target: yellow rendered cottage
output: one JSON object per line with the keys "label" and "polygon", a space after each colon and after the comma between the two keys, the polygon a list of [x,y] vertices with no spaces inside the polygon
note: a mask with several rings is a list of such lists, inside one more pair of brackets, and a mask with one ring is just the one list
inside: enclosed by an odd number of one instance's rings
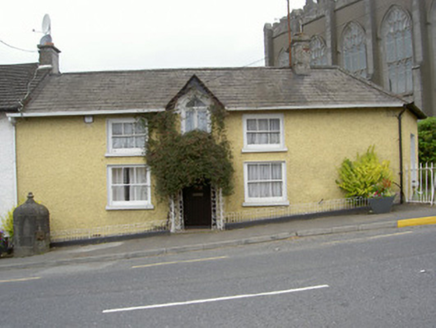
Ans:
{"label": "yellow rendered cottage", "polygon": [[[24,199],[29,191],[50,210],[50,225],[52,242],[144,233],[150,231],[176,231],[191,227],[225,228],[226,223],[334,209],[343,194],[335,182],[338,178],[338,168],[345,157],[353,158],[373,145],[381,159],[390,161],[399,191],[403,185],[403,166],[417,161],[417,119],[426,117],[418,108],[364,80],[353,76],[336,67],[309,68],[306,62],[297,58],[293,68],[275,68],[263,67],[247,68],[179,69],[69,73],[52,72],[28,98],[22,111],[8,115],[15,127],[18,199]],[[161,113],[172,111],[178,119],[177,128],[180,134],[195,130],[211,133],[212,107],[220,107],[225,113],[223,120],[233,168],[233,192],[226,196],[221,189],[204,181],[201,185],[192,185],[165,199],[157,195],[155,176],[145,160],[144,147],[149,134],[147,121]],[[39,50],[57,56],[57,48],[47,46]]]}

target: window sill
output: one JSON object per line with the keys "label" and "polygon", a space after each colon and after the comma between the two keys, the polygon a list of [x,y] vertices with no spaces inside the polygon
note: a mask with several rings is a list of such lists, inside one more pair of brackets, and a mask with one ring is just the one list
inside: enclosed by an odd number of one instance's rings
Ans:
{"label": "window sill", "polygon": [[105,157],[138,157],[145,156],[145,153],[143,152],[139,153],[139,152],[135,153],[107,153],[106,152]]}
{"label": "window sill", "polygon": [[106,210],[110,211],[115,210],[153,210],[155,206],[151,205],[135,206],[108,206],[110,205],[106,206]]}
{"label": "window sill", "polygon": [[273,152],[286,152],[289,150],[286,148],[268,148],[250,149],[245,148],[240,152],[245,153],[256,153]]}
{"label": "window sill", "polygon": [[255,207],[278,206],[288,206],[290,205],[289,201],[279,201],[277,202],[245,202],[241,205],[244,207]]}

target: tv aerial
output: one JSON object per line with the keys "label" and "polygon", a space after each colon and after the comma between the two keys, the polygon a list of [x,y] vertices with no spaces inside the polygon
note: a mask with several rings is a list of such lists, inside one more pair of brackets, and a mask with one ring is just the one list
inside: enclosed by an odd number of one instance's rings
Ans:
{"label": "tv aerial", "polygon": [[42,25],[42,33],[45,35],[41,38],[40,43],[40,45],[44,45],[52,43],[51,32],[51,23],[50,16],[47,14],[45,14],[43,18]]}

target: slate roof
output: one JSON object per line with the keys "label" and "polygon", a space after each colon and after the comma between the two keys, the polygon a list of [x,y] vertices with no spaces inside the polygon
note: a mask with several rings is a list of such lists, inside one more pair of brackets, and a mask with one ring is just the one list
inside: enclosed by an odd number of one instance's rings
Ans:
{"label": "slate roof", "polygon": [[140,112],[164,110],[170,102],[186,85],[194,75],[228,110],[294,109],[336,107],[350,108],[357,107],[402,107],[406,102],[400,98],[383,90],[376,85],[355,77],[336,67],[313,68],[309,75],[297,75],[289,68],[259,67],[245,68],[166,69],[154,70],[89,72],[52,75],[44,83],[44,87],[37,89],[25,109],[28,115],[48,114],[55,115],[78,115],[88,112],[95,114],[125,111],[136,111]]}
{"label": "slate roof", "polygon": [[33,90],[36,86],[48,72],[46,70],[36,71],[39,63],[30,63],[28,64],[0,65],[0,111],[14,111],[21,107],[20,101],[24,99],[27,93]]}

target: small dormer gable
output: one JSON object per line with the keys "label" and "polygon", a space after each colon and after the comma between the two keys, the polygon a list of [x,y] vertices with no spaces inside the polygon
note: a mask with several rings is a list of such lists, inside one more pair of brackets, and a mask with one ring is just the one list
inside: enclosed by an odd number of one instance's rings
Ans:
{"label": "small dormer gable", "polygon": [[184,133],[196,130],[211,132],[211,110],[214,105],[221,105],[219,101],[203,83],[194,75],[193,75],[187,83],[171,101],[167,107],[167,109],[172,109],[180,114],[181,126],[181,132]]}

